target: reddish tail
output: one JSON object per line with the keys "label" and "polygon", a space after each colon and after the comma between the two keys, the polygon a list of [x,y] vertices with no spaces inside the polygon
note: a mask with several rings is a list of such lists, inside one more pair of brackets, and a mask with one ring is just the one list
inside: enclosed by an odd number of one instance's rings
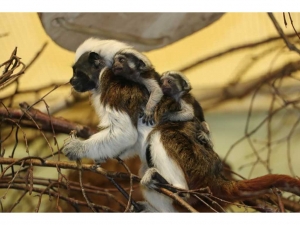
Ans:
{"label": "reddish tail", "polygon": [[286,175],[266,175],[260,177],[248,180],[236,181],[227,181],[223,180],[220,184],[220,188],[213,188],[212,192],[216,196],[221,198],[225,200],[241,200],[245,199],[259,196],[267,193],[271,193],[271,188],[277,188],[283,191],[290,192],[299,196],[300,196],[300,180]]}

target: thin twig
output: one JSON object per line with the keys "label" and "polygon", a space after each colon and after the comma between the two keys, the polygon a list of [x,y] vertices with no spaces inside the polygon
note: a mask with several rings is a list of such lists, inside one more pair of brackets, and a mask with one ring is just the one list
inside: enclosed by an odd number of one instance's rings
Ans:
{"label": "thin twig", "polygon": [[36,61],[44,51],[48,44],[48,42],[45,42],[40,49],[30,61],[31,62],[27,63],[26,70],[28,70]]}
{"label": "thin twig", "polygon": [[[128,212],[130,208],[132,200],[132,194],[133,188],[132,190],[133,183],[132,178],[132,174],[130,170],[126,164],[118,157],[117,159],[123,166],[127,171],[130,175],[130,187],[128,199],[127,206],[125,210],[125,212]],[[135,210],[139,210],[141,209],[137,209]],[[136,203],[135,205],[137,205]]]}
{"label": "thin twig", "polygon": [[9,210],[9,212],[12,212],[13,210],[21,201],[28,192],[28,190],[25,190],[23,193],[18,199],[11,207]]}
{"label": "thin twig", "polygon": [[85,199],[88,205],[93,212],[96,212],[92,204],[86,194],[85,191],[82,180],[82,164],[80,159],[79,158],[76,162],[78,168],[79,174],[79,182],[83,196]]}
{"label": "thin twig", "polygon": [[274,13],[268,13],[268,14],[276,29],[280,36],[284,41],[287,47],[292,51],[294,51],[298,53],[299,54],[300,54],[300,50],[293,44],[290,42],[286,36],[283,31],[273,14]]}
{"label": "thin twig", "polygon": [[292,18],[290,13],[288,11],[289,18],[293,29],[295,33],[298,37],[300,40],[300,36],[294,26]]}
{"label": "thin twig", "polygon": [[160,188],[158,189],[154,189],[157,191],[164,194],[177,201],[180,205],[188,210],[188,211],[193,212],[199,212],[184,200],[180,197],[179,197],[177,193],[174,193],[164,188]]}
{"label": "thin twig", "polygon": [[[206,63],[215,59],[221,58],[221,57],[244,49],[248,49],[252,48],[269,43],[281,39],[281,37],[275,36],[277,37],[273,37],[265,39],[261,41],[239,45],[231,48],[229,48],[216,54],[214,54],[207,56],[180,68],[179,70],[185,73],[186,71],[202,64]],[[285,35],[288,37],[293,37],[297,36],[293,33],[291,34]]]}
{"label": "thin twig", "polygon": [[[60,196],[61,199],[69,203],[73,206],[79,205],[86,206],[87,206],[87,203],[83,201],[64,196]],[[58,193],[48,190],[50,189],[45,189],[47,190],[41,188],[33,187],[32,191],[34,192],[41,193],[54,196],[57,197]],[[99,209],[100,209],[106,212],[114,212],[113,210],[106,206],[99,205],[92,203],[93,207]],[[15,183],[11,184],[12,188],[20,190],[27,190],[26,186],[25,185],[13,184]],[[7,188],[9,184],[5,183],[0,183],[0,188]]]}
{"label": "thin twig", "polygon": [[[32,107],[30,107],[28,103],[24,102],[19,104],[22,109],[26,109],[26,113],[24,116],[24,111],[20,109],[12,108],[0,108],[0,115],[8,122],[14,120],[14,123],[19,122],[22,126],[36,128],[36,124],[33,123],[33,119],[37,123],[38,123],[41,130],[46,131],[53,131],[53,129],[58,133],[62,133],[69,134],[72,130],[76,130],[78,137],[87,138],[93,134],[96,133],[96,129],[93,129],[87,126],[82,125],[77,123],[74,123],[63,118],[51,116],[36,109]],[[6,120],[6,118],[10,118],[12,120]],[[20,118],[24,117],[24,119]]]}
{"label": "thin twig", "polygon": [[279,206],[279,208],[281,212],[285,212],[284,206],[282,201],[281,192],[278,190],[274,188],[273,187],[273,192],[274,192],[277,198]]}
{"label": "thin twig", "polygon": [[[32,157],[25,157],[21,159],[9,158],[0,158],[0,164],[7,165],[9,165],[3,172],[0,178],[3,177],[3,176],[10,166],[15,165],[19,165],[23,164],[24,166],[29,165],[30,165],[31,162],[33,166],[50,167],[54,167],[56,168],[57,166],[62,169],[67,169],[78,170],[77,165],[75,162],[65,161],[59,161],[45,160],[39,157],[35,157],[31,156]],[[124,179],[129,179],[130,175],[126,173],[120,172],[108,171],[100,167],[96,167],[92,164],[82,164],[82,169],[85,170],[92,171],[108,177]],[[139,182],[140,178],[136,175],[132,175],[132,179],[135,181]]]}
{"label": "thin twig", "polygon": [[[58,184],[62,185],[64,189],[70,191],[70,190],[75,191],[81,192],[82,191],[79,183],[77,182],[72,181],[60,182],[60,183],[56,180],[54,180],[46,178],[35,178],[34,176],[33,181],[34,181],[34,185],[43,186],[50,190],[54,190],[55,189],[53,188],[58,186]],[[86,193],[88,193],[98,195],[106,196],[112,199],[121,206],[125,209],[126,205],[118,199],[118,198],[111,194],[109,189],[99,187],[86,184],[83,184],[84,189]],[[19,178],[14,179],[14,183],[17,184],[25,184],[26,186],[27,181],[25,177],[19,176],[17,177]],[[11,177],[3,177],[2,179],[1,177],[1,182],[6,183],[10,183],[11,181]],[[115,191],[117,190],[112,190]]]}

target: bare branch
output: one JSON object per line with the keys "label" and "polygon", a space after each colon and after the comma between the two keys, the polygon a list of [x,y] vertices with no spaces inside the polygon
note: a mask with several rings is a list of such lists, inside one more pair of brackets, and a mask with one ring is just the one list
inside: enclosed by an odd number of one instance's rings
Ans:
{"label": "bare branch", "polygon": [[[250,49],[256,47],[281,39],[281,37],[275,36],[277,37],[273,37],[262,40],[257,42],[244,44],[227,49],[218,53],[207,56],[185,66],[180,68],[179,70],[185,73],[188,70],[200,65],[211,61],[222,57],[223,56],[230,54],[234,52],[238,52],[238,51],[246,49]],[[293,37],[297,36],[293,33],[294,34],[288,34],[287,37]]]}
{"label": "bare branch", "polygon": [[[62,196],[60,196],[61,199],[69,203],[73,206],[75,207],[78,205],[87,206],[87,203],[79,200],[68,197]],[[35,192],[43,194],[48,194],[46,195],[57,197],[59,194],[56,192],[48,190],[50,189],[45,189],[34,187],[33,186],[32,191]],[[93,207],[104,211],[107,212],[115,212],[109,208],[108,207],[99,205],[92,203]],[[12,188],[20,190],[27,190],[27,189],[26,185],[22,185],[13,183],[11,186]],[[8,188],[8,184],[6,183],[0,183],[0,189],[3,188]]]}
{"label": "bare branch", "polygon": [[284,41],[287,47],[292,51],[294,51],[298,53],[299,54],[300,54],[300,50],[293,44],[290,42],[284,33],[282,29],[278,23],[276,19],[273,14],[274,13],[268,13],[268,14],[276,29],[280,36]]}
{"label": "bare branch", "polygon": [[293,29],[295,33],[298,37],[300,40],[300,36],[294,26],[292,18],[290,13],[288,11],[289,18]]}
{"label": "bare branch", "polygon": [[[250,94],[259,87],[260,87],[264,84],[268,83],[275,79],[283,77],[288,77],[295,72],[300,71],[300,60],[295,62],[290,62],[285,65],[281,68],[279,68],[267,74],[262,74],[258,76],[258,78],[253,79],[243,82],[233,84],[231,83],[224,87],[218,89],[208,90],[202,94],[199,98],[203,106],[203,108],[208,109],[213,107],[218,106],[230,100],[235,99],[241,99]],[[196,95],[198,96],[197,90],[195,90]]]}
{"label": "bare branch", "polygon": [[[30,117],[39,124],[40,130],[47,131],[51,132],[52,130],[51,123],[56,133],[61,133],[70,134],[71,131],[74,130],[77,132],[77,137],[87,138],[96,132],[96,130],[89,127],[71,122],[63,118],[57,118],[49,115],[31,107],[25,102],[22,103],[20,103],[20,107],[27,110],[28,115],[24,115],[24,112],[20,109],[9,108],[5,109],[6,108],[0,108],[0,116],[4,117],[4,121],[8,122],[15,121],[15,122],[20,121],[20,124],[27,127],[36,128],[36,126],[30,119]],[[24,118],[21,120],[19,119]],[[10,118],[10,120],[7,119]]]}
{"label": "bare branch", "polygon": [[96,211],[93,206],[86,194],[84,188],[82,180],[82,165],[81,160],[77,160],[76,162],[79,172],[79,181],[82,193],[88,205],[93,212],[97,212]]}
{"label": "bare branch", "polygon": [[[58,167],[63,169],[67,169],[78,170],[77,164],[74,162],[63,161],[59,161],[43,160],[42,158],[38,157],[26,157],[21,159],[7,158],[0,158],[0,164],[12,166],[13,165],[21,165],[25,166],[30,165],[45,167]],[[108,171],[100,167],[95,167],[94,164],[82,164],[82,169],[85,170],[92,171],[94,172],[108,177],[126,179],[130,179],[130,175],[126,173],[120,172],[114,172]],[[135,175],[132,175],[132,179],[135,181],[140,181],[139,177]],[[1,177],[3,177],[7,169],[2,173]]]}
{"label": "bare branch", "polygon": [[48,42],[45,42],[40,49],[31,60],[28,64],[27,63],[26,70],[27,70],[31,67],[40,56],[44,51],[46,47],[48,44]]}

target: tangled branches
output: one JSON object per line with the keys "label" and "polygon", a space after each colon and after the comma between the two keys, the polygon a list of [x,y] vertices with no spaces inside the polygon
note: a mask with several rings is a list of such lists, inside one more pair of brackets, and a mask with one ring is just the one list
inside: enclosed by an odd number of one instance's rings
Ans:
{"label": "tangled branches", "polygon": [[[10,59],[1,64],[0,63],[0,68],[4,66],[4,70],[1,76],[0,77],[0,90],[6,87],[21,76],[24,73],[25,69],[25,65],[17,55],[17,48],[15,48],[12,53]],[[21,67],[20,71],[16,72],[14,71],[20,68],[18,67]]]}
{"label": "tangled branches", "polygon": [[[75,131],[77,136],[85,139],[96,132],[95,124],[87,122],[79,123],[53,115],[53,111],[60,112],[67,107],[78,107],[82,109],[84,104],[88,104],[87,97],[82,98],[72,95],[67,97],[72,99],[57,107],[49,103],[46,98],[62,88],[71,88],[67,83],[57,83],[33,90],[21,91],[18,86],[18,79],[37,58],[41,56],[46,46],[46,43],[38,52],[32,61],[26,66],[17,55],[17,49],[15,49],[8,60],[0,65],[5,68],[0,78],[0,90],[4,90],[12,84],[16,84],[16,88],[14,93],[1,99],[0,118],[0,209],[5,212],[22,211],[66,211],[125,212],[140,211],[138,203],[142,198],[139,188],[140,177],[136,175],[140,165],[138,159],[134,159],[124,162],[120,160],[111,160],[100,167],[96,167],[88,161],[84,161],[79,164],[67,161],[60,151],[69,134]],[[295,163],[294,156],[297,146],[293,146],[294,141],[299,134],[300,114],[299,77],[300,61],[297,59],[286,63],[267,73],[260,74],[251,80],[241,81],[241,75],[224,87],[219,88],[198,97],[206,108],[214,108],[232,100],[250,98],[250,102],[244,135],[232,145],[223,160],[225,164],[232,157],[234,152],[240,151],[239,144],[246,142],[252,151],[247,153],[252,162],[245,164],[240,165],[240,169],[248,168],[249,178],[258,166],[262,166],[268,173],[272,173],[276,170],[272,160],[277,151],[285,151],[290,174],[294,176],[299,175],[294,168]],[[299,199],[294,196],[281,195],[280,190],[273,189],[274,194],[270,194],[258,199],[250,199],[246,201],[237,203],[227,202],[214,196],[208,188],[197,190],[185,190],[161,185],[157,190],[173,199],[186,211],[194,212],[199,211],[211,211],[215,212],[230,211],[225,206],[229,204],[236,206],[244,211],[279,212],[300,212]],[[238,51],[280,41],[279,36],[258,42],[235,47],[198,61],[197,65],[222,57],[227,54],[233,54]],[[41,89],[46,92],[35,101],[31,102],[17,102],[18,107],[12,104],[15,96],[29,92],[40,93]],[[264,106],[268,105],[267,110],[263,111],[264,118],[257,122],[254,111],[261,106],[262,101]],[[181,197],[184,192],[198,200],[199,205],[191,206]],[[232,178],[233,174],[230,169],[225,171],[228,177]],[[288,41],[293,40],[296,34],[287,35]],[[38,102],[44,105],[44,110],[37,106]],[[188,69],[194,65],[184,68]]]}

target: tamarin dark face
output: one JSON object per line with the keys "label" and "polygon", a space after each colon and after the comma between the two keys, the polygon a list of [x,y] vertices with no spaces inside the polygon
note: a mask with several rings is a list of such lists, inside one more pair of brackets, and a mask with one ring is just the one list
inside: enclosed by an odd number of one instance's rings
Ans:
{"label": "tamarin dark face", "polygon": [[177,72],[166,72],[162,74],[161,79],[161,88],[165,96],[166,95],[172,97],[178,101],[178,100],[183,94],[188,93],[191,89],[191,85],[190,87],[189,83],[185,77],[181,73]]}
{"label": "tamarin dark face", "polygon": [[77,61],[73,66],[73,75],[71,79],[70,78],[70,83],[76,91],[80,92],[84,92],[89,91],[97,87],[98,85],[98,80],[100,72],[105,66],[105,64],[104,59],[100,57],[100,55],[94,52],[87,52],[83,54],[82,54]]}
{"label": "tamarin dark face", "polygon": [[176,79],[170,76],[168,76],[161,80],[161,83],[162,81],[161,87],[164,94],[165,95],[172,97],[174,96],[181,91],[182,88],[177,84]]}
{"label": "tamarin dark face", "polygon": [[135,56],[131,54],[122,53],[118,53],[114,58],[114,62],[112,68],[112,70],[115,75],[121,75],[126,77],[130,79],[135,81],[140,74],[142,71],[143,73],[146,67],[145,63],[141,60],[139,59]]}
{"label": "tamarin dark face", "polygon": [[124,75],[131,74],[133,69],[134,69],[129,66],[128,59],[125,55],[119,54],[117,54],[114,58],[113,67],[112,65],[112,70],[115,75]]}

